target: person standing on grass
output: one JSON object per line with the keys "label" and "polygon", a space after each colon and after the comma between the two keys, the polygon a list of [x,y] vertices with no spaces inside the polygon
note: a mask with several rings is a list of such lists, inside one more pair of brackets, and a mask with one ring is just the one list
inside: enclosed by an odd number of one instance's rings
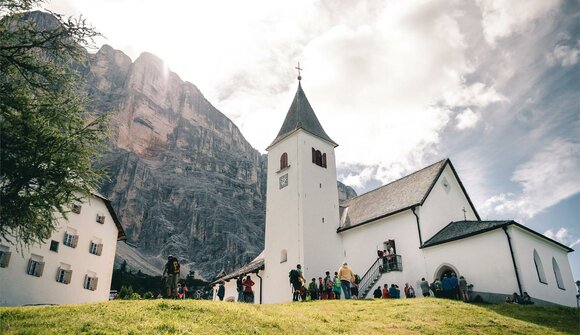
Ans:
{"label": "person standing on grass", "polygon": [[460,276],[459,281],[459,285],[460,299],[465,302],[467,302],[469,301],[468,292],[467,283],[466,279],[462,276]]}
{"label": "person standing on grass", "polygon": [[326,275],[324,279],[326,299],[332,299],[332,292],[334,285],[334,281],[333,281],[329,271],[326,271]]}
{"label": "person standing on grass", "polygon": [[442,283],[439,279],[437,277],[433,283],[433,290],[435,297],[440,298],[442,297],[443,287]]}
{"label": "person standing on grass", "polygon": [[247,303],[253,303],[254,301],[254,295],[252,287],[255,283],[252,280],[250,275],[247,275],[246,279],[243,281],[244,291],[244,301]]}
{"label": "person standing on grass", "polygon": [[237,279],[236,282],[236,287],[238,295],[237,300],[239,302],[244,302],[243,291],[244,291],[243,280],[243,276],[244,275],[240,274]]}
{"label": "person standing on grass", "polygon": [[420,286],[422,293],[423,297],[429,297],[430,295],[429,287],[429,283],[424,279],[426,278],[422,278],[421,281]]}
{"label": "person standing on grass", "polygon": [[319,299],[321,300],[325,299],[325,286],[323,282],[323,278],[321,277],[319,277],[318,280],[319,281],[318,285],[319,295]]}
{"label": "person standing on grass", "polygon": [[223,301],[225,294],[225,288],[224,283],[225,282],[221,281],[218,287],[218,290],[217,295],[220,301]]}
{"label": "person standing on grass", "polygon": [[339,279],[341,283],[341,287],[344,294],[346,300],[350,300],[351,298],[351,292],[350,287],[352,282],[354,282],[355,278],[354,274],[349,266],[348,266],[347,262],[344,262],[341,268],[339,269],[338,274]]}
{"label": "person standing on grass", "polygon": [[312,280],[310,284],[308,289],[310,296],[311,300],[318,300],[318,289],[316,281],[316,278],[312,278]]}
{"label": "person standing on grass", "polygon": [[333,292],[335,296],[335,299],[340,300],[341,292],[341,288],[342,286],[340,281],[338,277],[338,272],[335,272],[335,274],[333,280]]}
{"label": "person standing on grass", "polygon": [[169,255],[168,260],[164,267],[162,278],[166,278],[166,298],[177,298],[177,284],[179,280],[180,276],[180,267],[179,263],[177,259],[171,255]]}

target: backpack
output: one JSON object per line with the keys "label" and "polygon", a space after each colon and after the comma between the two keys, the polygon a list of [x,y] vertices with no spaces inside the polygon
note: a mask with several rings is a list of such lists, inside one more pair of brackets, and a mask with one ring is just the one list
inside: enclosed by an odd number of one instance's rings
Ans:
{"label": "backpack", "polygon": [[299,280],[299,274],[297,270],[296,269],[292,269],[289,273],[289,277],[290,283],[294,284],[298,282]]}
{"label": "backpack", "polygon": [[360,284],[361,279],[359,275],[357,274],[355,274],[355,284]]}
{"label": "backpack", "polygon": [[237,288],[241,290],[242,288],[243,290],[243,281],[241,276],[237,278],[236,284]]}
{"label": "backpack", "polygon": [[329,276],[328,276],[325,283],[326,289],[330,289],[329,290],[333,288],[334,284],[334,283],[331,277]]}
{"label": "backpack", "polygon": [[174,258],[171,264],[173,269],[174,273],[178,273],[180,270],[180,265],[177,259]]}

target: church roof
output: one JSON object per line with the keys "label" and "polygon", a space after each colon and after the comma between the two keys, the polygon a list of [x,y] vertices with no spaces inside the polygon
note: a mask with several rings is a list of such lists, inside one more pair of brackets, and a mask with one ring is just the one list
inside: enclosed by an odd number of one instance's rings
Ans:
{"label": "church roof", "polygon": [[402,178],[369,192],[354,198],[341,202],[341,226],[338,230],[338,232],[344,231],[412,208],[418,205],[422,205],[447,164],[449,164],[477,217],[479,217],[453,167],[449,159],[444,159]]}
{"label": "church roof", "polygon": [[326,133],[322,127],[311,106],[307,99],[299,81],[298,88],[293,101],[288,112],[281,128],[276,138],[268,147],[269,148],[282,140],[295,131],[301,129],[310,133],[334,145],[334,147],[338,146]]}
{"label": "church roof", "polygon": [[236,278],[241,275],[245,275],[251,273],[256,273],[260,270],[264,270],[264,252],[262,251],[253,261],[243,266],[228,274],[225,274],[219,277],[211,283],[212,285],[220,282],[221,281],[225,281]]}
{"label": "church roof", "polygon": [[513,225],[519,228],[559,246],[569,252],[574,251],[571,248],[534,231],[512,220],[505,220],[503,221],[461,221],[451,222],[423,244],[422,248],[430,247],[441,244],[465,238],[508,226]]}

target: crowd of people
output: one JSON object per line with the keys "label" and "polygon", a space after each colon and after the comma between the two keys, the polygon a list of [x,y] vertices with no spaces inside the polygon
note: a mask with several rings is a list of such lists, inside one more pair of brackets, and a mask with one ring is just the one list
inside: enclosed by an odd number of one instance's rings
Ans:
{"label": "crowd of people", "polygon": [[507,296],[505,300],[506,303],[511,304],[532,305],[535,303],[531,300],[531,298],[527,292],[523,292],[522,296],[518,295],[515,291],[512,296]]}
{"label": "crowd of people", "polygon": [[295,269],[291,270],[289,274],[289,279],[292,291],[293,301],[321,300],[340,299],[342,295],[344,299],[358,298],[358,286],[360,283],[360,277],[353,272],[345,261],[338,271],[337,270],[332,277],[330,271],[326,271],[324,277],[312,278],[310,282],[306,286],[306,281],[303,275],[302,269],[299,263]]}
{"label": "crowd of people", "polygon": [[[236,279],[236,287],[238,295],[237,297],[237,301],[240,302],[250,303],[254,303],[254,293],[252,288],[255,284],[250,275],[245,276],[241,275]],[[225,284],[223,280],[218,284],[217,296],[220,301],[223,301],[225,296]]]}

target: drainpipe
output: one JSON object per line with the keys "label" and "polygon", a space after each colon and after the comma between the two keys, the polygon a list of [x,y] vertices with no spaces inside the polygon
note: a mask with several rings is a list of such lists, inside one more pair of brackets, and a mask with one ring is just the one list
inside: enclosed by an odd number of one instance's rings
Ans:
{"label": "drainpipe", "polygon": [[508,226],[503,224],[502,228],[507,238],[508,244],[509,244],[510,252],[513,264],[517,282],[520,295],[521,296],[523,295],[522,290],[521,284],[515,259],[511,242],[511,239],[507,231]]}
{"label": "drainpipe", "polygon": [[417,206],[415,206],[411,208],[411,209],[416,218],[418,232],[420,245],[420,249],[423,246],[422,239],[421,231],[420,226],[419,218],[415,211],[416,207]]}
{"label": "drainpipe", "polygon": [[262,304],[262,281],[263,283],[262,277],[260,277],[259,272],[256,272],[256,276],[259,278],[260,278],[260,304]]}

